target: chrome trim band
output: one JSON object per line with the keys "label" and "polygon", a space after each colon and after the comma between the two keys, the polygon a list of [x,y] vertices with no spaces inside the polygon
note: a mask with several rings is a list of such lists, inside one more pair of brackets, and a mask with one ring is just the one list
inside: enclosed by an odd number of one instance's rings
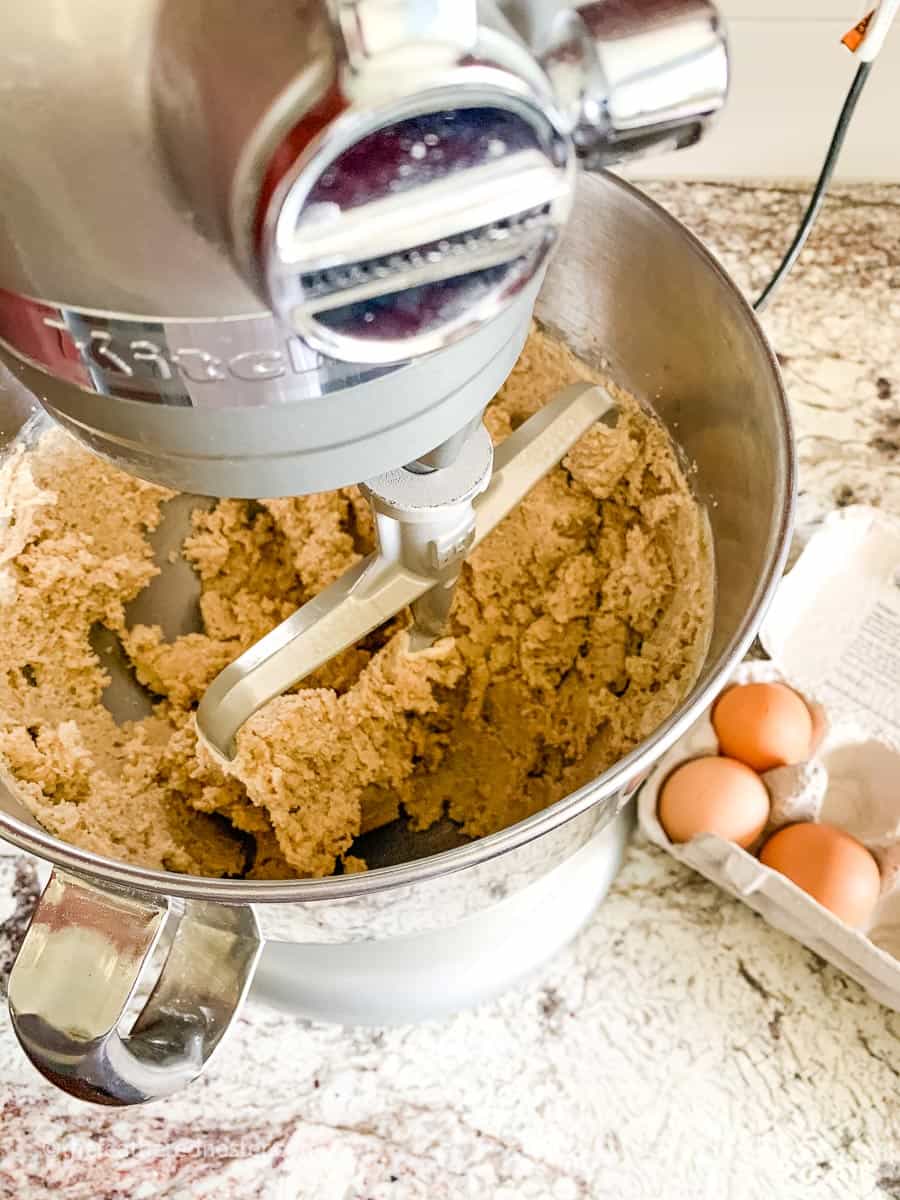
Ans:
{"label": "chrome trim band", "polygon": [[24,362],[85,392],[178,407],[215,408],[280,405],[329,394],[386,374],[402,364],[385,367],[343,363],[326,357],[286,330],[268,313],[223,319],[158,319],[114,313],[90,311],[42,301],[0,288],[0,346]]}

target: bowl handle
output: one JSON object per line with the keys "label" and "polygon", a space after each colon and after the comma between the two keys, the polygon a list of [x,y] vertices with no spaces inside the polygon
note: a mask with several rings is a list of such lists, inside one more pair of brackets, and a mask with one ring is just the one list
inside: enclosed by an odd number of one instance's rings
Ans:
{"label": "bowl handle", "polygon": [[[81,1099],[108,1105],[130,1105],[161,1098],[186,1085],[200,1073],[238,1011],[250,985],[262,945],[254,912],[247,906],[142,897],[131,891],[102,888],[84,879],[55,870],[43,892],[10,975],[8,999],[13,1028],[29,1059],[51,1083]],[[173,935],[153,988],[128,1032],[124,1031],[126,1011],[147,963],[164,932]]]}

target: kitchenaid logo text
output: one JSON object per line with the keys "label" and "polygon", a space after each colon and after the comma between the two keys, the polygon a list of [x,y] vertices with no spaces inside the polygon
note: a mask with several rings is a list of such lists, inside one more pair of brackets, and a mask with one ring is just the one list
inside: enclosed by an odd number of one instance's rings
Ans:
{"label": "kitchenaid logo text", "polygon": [[76,329],[62,317],[43,315],[44,326],[60,332],[72,341],[79,355],[88,367],[100,368],[104,373],[130,378],[151,378],[165,382],[178,376],[197,384],[223,382],[230,380],[245,382],[269,381],[316,370],[324,360],[295,337],[285,339],[284,348],[253,348],[225,358],[200,347],[168,347],[146,337],[129,338],[102,328]]}

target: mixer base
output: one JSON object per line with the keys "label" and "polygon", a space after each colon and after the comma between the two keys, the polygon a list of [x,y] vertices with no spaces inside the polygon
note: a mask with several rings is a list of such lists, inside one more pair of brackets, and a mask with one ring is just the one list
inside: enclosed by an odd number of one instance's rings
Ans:
{"label": "mixer base", "polygon": [[442,1017],[489,999],[521,980],[557,953],[578,933],[605,897],[619,869],[634,823],[633,804],[629,804],[620,815],[569,859],[530,886],[449,928],[382,940],[336,944],[300,944],[270,941],[264,949],[250,998],[306,1018],[340,1024],[391,1025]]}

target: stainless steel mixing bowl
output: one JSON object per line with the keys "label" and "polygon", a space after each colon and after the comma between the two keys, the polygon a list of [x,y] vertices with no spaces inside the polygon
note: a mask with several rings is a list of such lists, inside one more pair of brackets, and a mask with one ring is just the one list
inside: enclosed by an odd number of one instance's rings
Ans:
{"label": "stainless steel mixing bowl", "polygon": [[[588,360],[605,359],[616,379],[652,404],[694,464],[697,492],[708,508],[717,565],[718,594],[710,646],[704,669],[688,697],[651,737],[597,779],[546,810],[490,837],[443,850],[440,833],[410,838],[393,829],[373,852],[382,865],[368,873],[307,881],[263,882],[197,878],[142,869],[69,846],[37,827],[10,788],[0,788],[0,834],[55,866],[10,978],[9,1001],[15,1029],[28,1054],[46,1076],[72,1093],[104,1103],[132,1103],[166,1094],[197,1074],[221,1038],[256,973],[262,995],[300,1012],[341,1021],[407,1019],[455,1008],[509,983],[571,938],[603,896],[621,849],[609,825],[652,765],[710,701],[751,641],[783,567],[795,484],[790,423],[777,365],[752,312],[712,256],[664,211],[613,176],[583,179],[573,219],[540,295],[536,314]],[[0,393],[0,433],[14,437],[34,403],[9,386]],[[155,975],[154,989],[128,1033],[121,1015],[146,975]]]}

